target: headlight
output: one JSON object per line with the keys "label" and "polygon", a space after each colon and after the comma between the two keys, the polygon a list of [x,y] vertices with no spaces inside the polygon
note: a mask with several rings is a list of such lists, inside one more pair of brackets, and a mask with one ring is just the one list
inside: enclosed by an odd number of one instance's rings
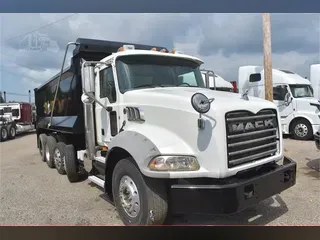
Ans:
{"label": "headlight", "polygon": [[148,166],[150,170],[155,171],[196,171],[200,169],[200,168],[199,164],[196,158],[191,156],[159,156],[151,160]]}
{"label": "headlight", "polygon": [[200,93],[196,93],[192,96],[191,101],[191,103],[194,109],[198,112],[202,114],[207,113],[210,109],[210,102],[209,100],[204,94]]}

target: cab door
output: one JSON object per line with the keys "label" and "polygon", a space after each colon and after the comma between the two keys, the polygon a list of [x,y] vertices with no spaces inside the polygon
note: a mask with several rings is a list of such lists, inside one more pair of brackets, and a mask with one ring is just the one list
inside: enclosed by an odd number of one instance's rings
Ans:
{"label": "cab door", "polygon": [[108,65],[97,72],[95,82],[95,97],[103,106],[95,102],[95,115],[97,143],[100,145],[107,145],[111,141],[112,137],[116,135],[118,131],[117,114],[118,107],[118,103],[113,72],[112,66]]}
{"label": "cab door", "polygon": [[292,100],[287,106],[285,103],[285,98],[286,94],[291,94],[286,85],[280,85],[273,87],[273,97],[274,101],[273,101],[278,107],[279,112],[281,117],[281,121],[283,126],[288,127],[288,125],[290,122],[294,117],[294,109]]}

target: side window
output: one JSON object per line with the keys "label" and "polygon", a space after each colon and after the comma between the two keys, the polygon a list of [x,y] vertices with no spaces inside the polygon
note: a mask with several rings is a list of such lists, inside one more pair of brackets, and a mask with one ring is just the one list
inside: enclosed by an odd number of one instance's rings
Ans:
{"label": "side window", "polygon": [[275,86],[277,87],[273,87],[273,99],[275,100],[284,101],[285,96],[287,93],[288,92],[286,86]]}
{"label": "side window", "polygon": [[250,74],[249,78],[249,82],[257,82],[261,80],[261,74],[259,73],[253,73],[255,74]]}
{"label": "side window", "polygon": [[116,102],[116,94],[114,78],[112,70],[112,67],[108,67],[100,71],[100,98],[104,98],[107,97],[110,103],[112,103]]}

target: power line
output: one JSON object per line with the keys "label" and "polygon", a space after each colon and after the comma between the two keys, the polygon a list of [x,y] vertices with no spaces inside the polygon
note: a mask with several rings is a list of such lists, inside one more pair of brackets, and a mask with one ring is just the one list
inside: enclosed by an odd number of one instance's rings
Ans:
{"label": "power line", "polygon": [[[6,95],[10,95],[21,96],[29,96],[29,94],[16,93],[4,91],[2,91],[6,93]],[[31,94],[32,96],[32,92],[30,92]]]}
{"label": "power line", "polygon": [[[38,30],[42,29],[57,23],[73,16],[77,14],[78,13],[74,13],[72,14],[67,16],[63,18],[50,23],[42,26],[33,30],[29,31],[14,37],[4,40],[5,41],[9,41],[23,36],[34,32]],[[0,42],[4,42],[2,41],[0,41]]]}

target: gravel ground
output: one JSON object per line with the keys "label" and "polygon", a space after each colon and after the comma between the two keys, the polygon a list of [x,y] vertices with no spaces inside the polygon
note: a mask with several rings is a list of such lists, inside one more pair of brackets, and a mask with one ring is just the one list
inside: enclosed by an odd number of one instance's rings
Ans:
{"label": "gravel ground", "polygon": [[[103,198],[102,191],[87,180],[77,183],[70,183],[65,176],[59,175],[55,169],[49,169],[45,163],[41,162],[36,145],[36,134],[28,134],[0,144],[0,195],[1,199],[0,210],[0,224],[13,225],[91,225],[122,225],[114,207]],[[228,216],[189,216],[175,220],[175,224],[212,224],[219,225],[238,224],[273,225],[320,225],[320,174],[318,170],[320,163],[319,152],[312,141],[305,142],[285,139],[285,154],[295,160],[298,165],[297,182],[295,186],[290,189],[240,213]]]}

